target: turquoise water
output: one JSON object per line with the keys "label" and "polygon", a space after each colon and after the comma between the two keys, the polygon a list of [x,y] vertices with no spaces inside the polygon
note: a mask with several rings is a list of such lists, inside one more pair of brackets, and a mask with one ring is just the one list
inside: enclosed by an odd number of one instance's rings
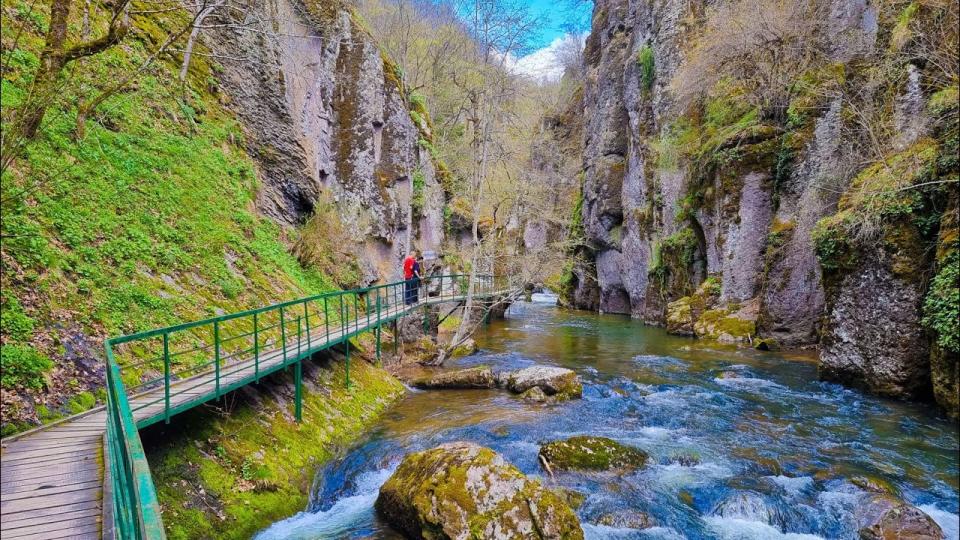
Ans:
{"label": "turquoise water", "polygon": [[[587,538],[687,538],[691,539],[856,538],[856,510],[869,495],[848,480],[863,475],[891,483],[906,500],[933,516],[950,539],[960,539],[958,520],[958,428],[928,406],[884,400],[817,379],[815,357],[723,348],[672,335],[623,317],[560,310],[544,303],[515,304],[505,320],[494,322],[476,337],[482,352],[458,362],[464,365],[486,363],[503,370],[535,364],[552,364],[576,369],[584,383],[584,399],[553,406],[527,403],[501,391],[412,391],[356,448],[318,470],[309,508],[260,532],[258,539],[399,538],[372,511],[377,491],[406,453],[453,440],[469,440],[491,447],[529,475],[543,475],[536,457],[541,442],[581,434],[603,435],[642,448],[652,455],[651,466],[628,476],[564,474],[542,480],[549,485],[563,485],[589,495],[578,512]],[[646,530],[620,529],[591,524],[601,515],[627,509],[639,510],[651,516],[658,525]]]}

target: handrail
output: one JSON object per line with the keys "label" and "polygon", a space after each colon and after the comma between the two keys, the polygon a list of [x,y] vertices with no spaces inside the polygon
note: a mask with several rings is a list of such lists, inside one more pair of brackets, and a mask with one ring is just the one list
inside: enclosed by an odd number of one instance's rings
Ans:
{"label": "handrail", "polygon": [[[290,365],[294,365],[297,388],[296,419],[300,419],[301,361],[319,350],[341,343],[346,345],[346,381],[349,386],[350,338],[364,332],[375,331],[379,359],[381,326],[405,315],[419,306],[463,299],[468,291],[469,275],[451,274],[424,277],[425,297],[410,304],[405,280],[356,289],[329,292],[229,314],[106,339],[106,385],[107,389],[105,455],[109,483],[104,492],[111,495],[104,502],[111,505],[112,523],[104,523],[105,528],[112,526],[115,538],[164,539],[164,532],[157,495],[137,429],[161,420],[169,422],[170,417]],[[134,416],[125,380],[134,388],[144,388],[163,382],[132,397],[154,396],[134,410],[149,410],[162,403],[163,409],[138,422]],[[493,275],[474,275],[475,296],[490,296],[498,292]],[[222,327],[245,317],[251,317],[252,330],[232,328],[233,334],[221,336]],[[130,356],[148,359],[125,363],[117,359],[121,345],[138,345]],[[175,352],[176,338],[188,331],[189,348]],[[148,351],[155,338],[160,338],[161,351]],[[204,393],[196,390],[212,384],[215,390]],[[153,364],[163,360],[162,376]],[[171,385],[187,381],[174,392]],[[184,399],[176,403],[171,399],[182,395]],[[184,373],[196,373],[186,378],[179,378]]]}
{"label": "handrail", "polygon": [[103,525],[113,527],[114,535],[119,538],[146,539],[165,539],[157,495],[142,445],[126,395],[118,367],[113,355],[111,340],[105,342],[107,360],[106,379],[107,407],[106,436],[106,466],[111,484],[109,491],[112,495],[112,500],[103,502],[112,506],[113,523]]}

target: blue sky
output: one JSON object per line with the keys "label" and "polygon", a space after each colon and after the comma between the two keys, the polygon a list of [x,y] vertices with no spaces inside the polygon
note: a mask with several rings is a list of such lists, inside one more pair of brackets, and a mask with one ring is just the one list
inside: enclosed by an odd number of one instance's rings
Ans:
{"label": "blue sky", "polygon": [[[529,44],[530,48],[538,49],[548,46],[553,40],[565,34],[564,25],[569,15],[565,0],[528,0],[527,3],[532,13],[544,21],[540,26],[536,36]],[[592,9],[592,5],[584,5],[580,10],[588,12]],[[589,20],[589,13],[587,13],[587,20]]]}

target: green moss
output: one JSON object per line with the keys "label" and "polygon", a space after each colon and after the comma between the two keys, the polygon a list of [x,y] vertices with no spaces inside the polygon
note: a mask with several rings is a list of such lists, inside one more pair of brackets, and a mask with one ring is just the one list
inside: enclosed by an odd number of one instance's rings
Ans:
{"label": "green moss", "polygon": [[639,449],[621,444],[611,439],[601,437],[585,436],[577,436],[565,440],[549,442],[541,446],[539,455],[549,463],[552,468],[564,470],[604,471],[612,469],[621,470],[629,470],[641,468],[646,464],[648,457],[647,453]]}
{"label": "green moss", "polygon": [[275,375],[264,384],[285,387],[282,391],[265,391],[253,399],[242,399],[235,403],[230,416],[219,416],[200,409],[178,418],[175,434],[153,434],[159,441],[147,445],[150,466],[158,490],[168,537],[189,539],[206,537],[227,538],[248,538],[258,530],[305,508],[315,469],[343,446],[352,442],[364,427],[370,425],[403,390],[402,385],[383,371],[361,360],[351,364],[351,388],[345,388],[345,371],[342,362],[335,362],[329,370],[306,366],[302,424],[297,424],[292,417],[292,401],[279,402],[271,396],[290,393],[291,376],[285,374]]}
{"label": "green moss", "polygon": [[93,408],[96,404],[96,398],[92,392],[81,392],[72,398],[67,405],[70,414],[78,414]]}
{"label": "green moss", "polygon": [[756,325],[755,321],[740,318],[734,314],[739,308],[733,304],[722,308],[712,309],[704,311],[694,325],[697,336],[724,341],[746,341],[756,334]]}
{"label": "green moss", "polygon": [[655,246],[648,272],[651,278],[658,284],[661,294],[664,298],[681,296],[692,292],[691,276],[699,244],[696,234],[691,227],[686,227],[665,238]]}
{"label": "green moss", "polygon": [[955,352],[960,352],[960,246],[956,246],[938,263],[939,269],[932,281],[924,301],[924,312],[923,325],[935,333],[938,345],[944,349]]}

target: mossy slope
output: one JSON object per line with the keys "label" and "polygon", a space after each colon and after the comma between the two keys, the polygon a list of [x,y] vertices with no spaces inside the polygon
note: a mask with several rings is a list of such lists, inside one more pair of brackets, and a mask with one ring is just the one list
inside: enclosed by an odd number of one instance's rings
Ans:
{"label": "mossy slope", "polygon": [[403,394],[403,386],[384,371],[354,357],[351,367],[349,389],[345,384],[345,365],[341,360],[319,363],[305,360],[304,381],[303,422],[294,422],[292,375],[282,373],[275,375],[258,387],[250,387],[225,398],[223,407],[230,415],[218,415],[214,406],[197,409],[175,420],[171,427],[158,426],[144,433],[144,443],[159,496],[168,537],[174,539],[219,538],[250,538],[256,531],[306,508],[312,482],[317,466],[347,446],[397,398]]}

